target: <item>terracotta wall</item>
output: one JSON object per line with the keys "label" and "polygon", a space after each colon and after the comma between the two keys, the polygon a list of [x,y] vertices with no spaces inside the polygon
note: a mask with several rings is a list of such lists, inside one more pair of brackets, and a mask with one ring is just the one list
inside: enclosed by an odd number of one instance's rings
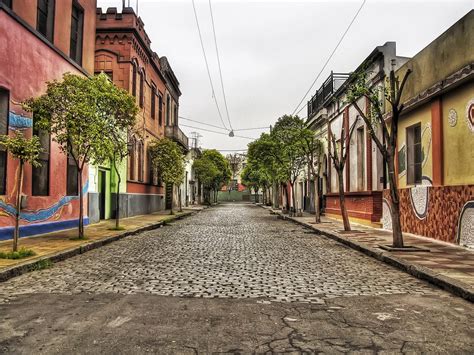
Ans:
{"label": "terracotta wall", "polygon": [[[474,185],[468,185],[464,186],[458,186],[420,187],[417,191],[411,188],[400,189],[400,203],[402,231],[424,236],[448,242],[455,243],[457,242],[459,218],[464,207],[468,201],[474,200]],[[388,189],[384,193],[384,204],[391,199]]]}

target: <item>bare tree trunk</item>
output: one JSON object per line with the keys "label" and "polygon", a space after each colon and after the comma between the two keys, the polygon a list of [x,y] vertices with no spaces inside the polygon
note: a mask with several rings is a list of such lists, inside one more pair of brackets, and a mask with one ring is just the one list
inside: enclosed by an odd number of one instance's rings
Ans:
{"label": "bare tree trunk", "polygon": [[296,197],[296,195],[294,189],[294,183],[292,182],[290,182],[291,193],[293,208],[293,212],[292,210],[293,216],[296,216],[297,214]]}
{"label": "bare tree trunk", "polygon": [[351,227],[349,221],[348,213],[345,204],[344,186],[343,177],[343,173],[342,169],[337,171],[338,174],[339,194],[341,213],[343,220],[344,230],[347,231],[351,231]]}
{"label": "bare tree trunk", "polygon": [[23,167],[24,163],[20,159],[18,174],[18,180],[17,182],[18,186],[16,202],[16,206],[15,225],[13,240],[13,252],[19,251],[18,250],[18,243],[20,231],[19,228],[19,223],[21,207],[21,197],[23,182]]}
{"label": "bare tree trunk", "polygon": [[79,193],[79,239],[84,239],[84,214],[83,210],[84,206],[83,199],[83,193],[82,172],[82,168],[79,170],[78,168],[78,173]]}
{"label": "bare tree trunk", "polygon": [[315,223],[319,223],[321,222],[320,215],[319,196],[319,176],[315,176],[314,183],[315,190],[314,197],[315,217]]}
{"label": "bare tree trunk", "polygon": [[391,200],[390,198],[391,208],[392,229],[393,237],[393,247],[400,248],[404,248],[403,236],[401,227],[400,214],[400,210],[399,195],[397,185],[397,180],[395,176],[395,160],[392,152],[388,152],[388,157],[389,181],[390,186],[390,190]]}

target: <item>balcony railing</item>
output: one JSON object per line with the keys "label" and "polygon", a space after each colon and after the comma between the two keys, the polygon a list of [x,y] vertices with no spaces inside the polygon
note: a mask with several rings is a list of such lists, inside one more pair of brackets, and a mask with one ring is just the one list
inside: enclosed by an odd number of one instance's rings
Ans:
{"label": "balcony railing", "polygon": [[177,126],[166,126],[165,129],[165,135],[166,137],[171,139],[179,144],[184,148],[187,150],[189,149],[189,145],[188,138],[181,129]]}
{"label": "balcony railing", "polygon": [[308,101],[308,118],[310,118],[316,114],[323,106],[326,102],[339,88],[348,78],[350,74],[342,73],[334,73],[332,71],[330,75],[322,85],[316,92],[314,96]]}

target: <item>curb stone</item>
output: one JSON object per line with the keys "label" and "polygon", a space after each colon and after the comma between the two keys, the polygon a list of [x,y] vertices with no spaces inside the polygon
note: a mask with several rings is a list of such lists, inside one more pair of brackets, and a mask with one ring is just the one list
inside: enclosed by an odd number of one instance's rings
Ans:
{"label": "curb stone", "polygon": [[200,212],[201,210],[185,212],[180,215],[169,217],[168,219],[149,224],[135,229],[130,230],[108,237],[75,247],[44,256],[34,260],[26,261],[23,263],[6,268],[0,271],[0,283],[29,272],[37,270],[44,262],[50,262],[55,263],[101,247],[124,238],[148,231],[160,228],[170,221],[180,220]]}
{"label": "curb stone", "polygon": [[428,282],[453,294],[474,303],[474,287],[445,275],[440,274],[426,267],[412,263],[402,258],[396,257],[389,252],[381,251],[345,237],[326,231],[320,229],[312,225],[297,220],[292,217],[285,215],[278,211],[261,206],[259,206],[265,209],[270,210],[270,214],[277,215],[279,219],[287,220],[314,231],[323,236],[336,241],[396,268],[409,274],[417,278]]}

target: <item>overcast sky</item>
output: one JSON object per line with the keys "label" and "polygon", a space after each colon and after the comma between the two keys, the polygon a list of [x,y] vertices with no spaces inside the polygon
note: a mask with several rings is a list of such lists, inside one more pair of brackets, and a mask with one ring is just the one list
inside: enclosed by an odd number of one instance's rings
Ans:
{"label": "overcast sky", "polygon": [[[344,31],[363,1],[235,1],[213,0],[212,4],[223,77],[231,123],[234,129],[268,126],[283,114],[291,114],[319,72]],[[348,33],[310,94],[314,93],[332,70],[338,72],[349,72],[355,69],[370,53],[375,47],[389,41],[397,41],[397,55],[413,56],[473,8],[473,0],[419,1],[400,1],[368,0]],[[138,14],[144,21],[146,30],[152,42],[152,48],[158,55],[167,57],[181,85],[180,116],[218,126],[222,126],[212,95],[198,34],[191,0],[181,1],[139,0]],[[228,127],[221,89],[208,0],[196,0],[197,13],[216,94],[224,120]],[[243,138],[231,137],[191,128],[181,127],[187,135],[196,130],[202,134],[200,141],[203,148],[214,148],[222,150],[245,149],[250,140]],[[121,9],[122,0],[98,0],[98,6],[105,8],[112,6]],[[258,137],[262,130],[234,132],[235,134],[250,137]],[[215,128],[203,126],[182,119],[179,123],[220,131]],[[305,109],[300,113],[303,117],[307,114]],[[137,0],[130,0],[134,7]]]}

